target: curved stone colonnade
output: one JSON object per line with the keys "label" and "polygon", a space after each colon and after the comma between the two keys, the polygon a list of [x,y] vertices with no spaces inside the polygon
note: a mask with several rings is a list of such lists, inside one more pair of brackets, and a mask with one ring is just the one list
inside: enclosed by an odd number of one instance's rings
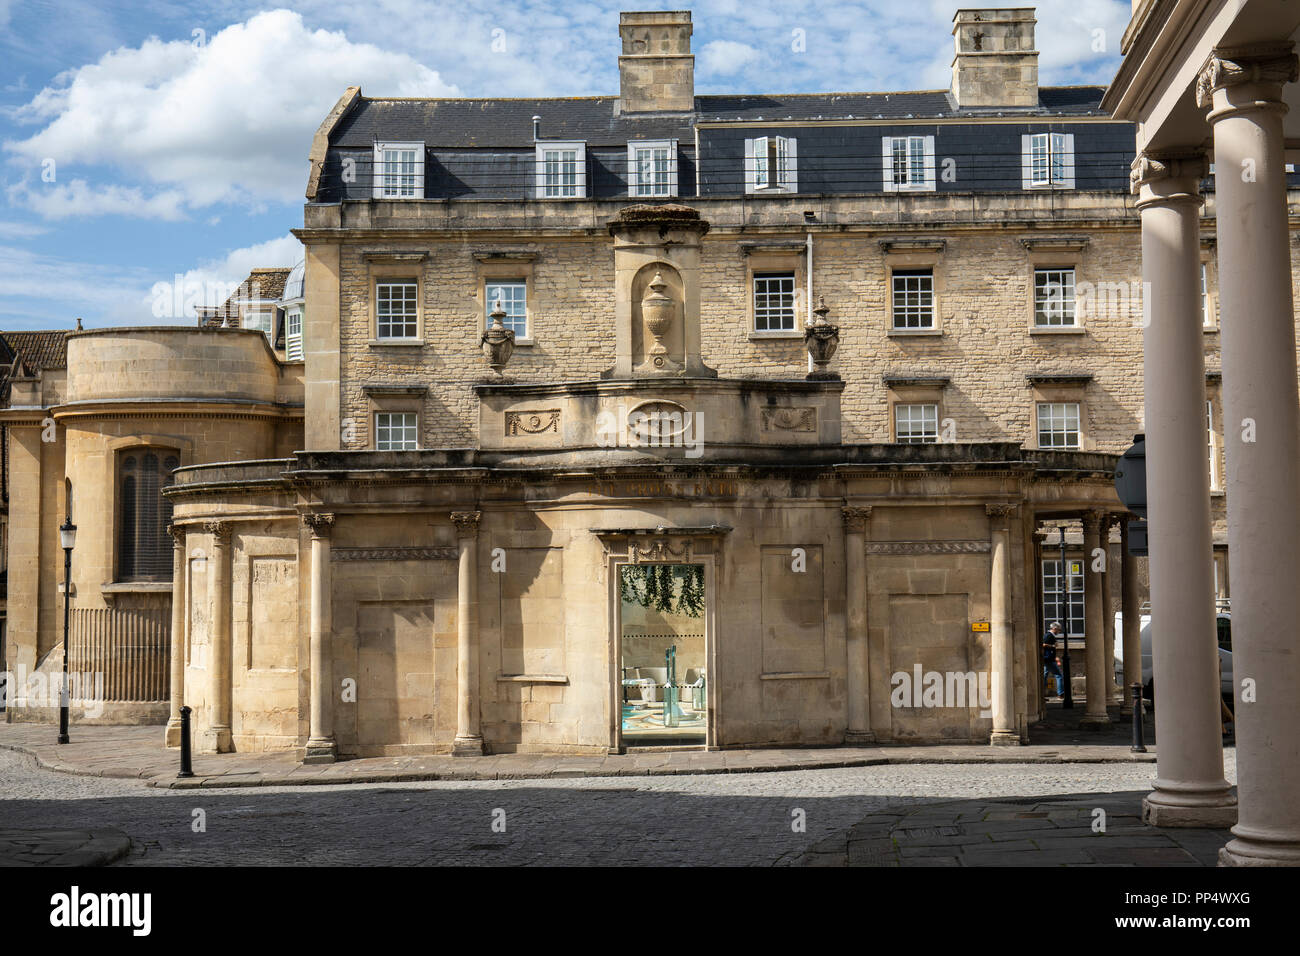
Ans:
{"label": "curved stone colonnade", "polygon": [[[312,761],[348,755],[530,751],[597,753],[620,749],[617,568],[624,563],[668,562],[704,565],[709,682],[707,747],[858,743],[1023,742],[1028,722],[1041,714],[1034,530],[1041,519],[1114,513],[1113,455],[1027,450],[1012,442],[961,445],[785,446],[740,456],[719,449],[696,461],[632,448],[299,453],[291,459],[181,468],[172,489],[177,562],[173,708],[194,706],[199,747],[207,751],[301,748]],[[902,686],[934,672],[971,689],[972,700],[900,699]]]}

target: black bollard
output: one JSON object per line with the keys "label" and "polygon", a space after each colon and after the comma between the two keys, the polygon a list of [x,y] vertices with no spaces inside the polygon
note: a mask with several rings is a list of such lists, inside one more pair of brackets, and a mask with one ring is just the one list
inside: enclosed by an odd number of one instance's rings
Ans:
{"label": "black bollard", "polygon": [[189,778],[195,776],[192,770],[191,757],[190,724],[191,708],[183,705],[180,709],[181,724],[180,733],[180,745],[181,767],[177,778]]}
{"label": "black bollard", "polygon": [[1134,682],[1131,686],[1132,690],[1133,704],[1132,718],[1133,726],[1133,740],[1131,752],[1140,753],[1146,753],[1147,749],[1144,744],[1143,705],[1143,689],[1140,682]]}

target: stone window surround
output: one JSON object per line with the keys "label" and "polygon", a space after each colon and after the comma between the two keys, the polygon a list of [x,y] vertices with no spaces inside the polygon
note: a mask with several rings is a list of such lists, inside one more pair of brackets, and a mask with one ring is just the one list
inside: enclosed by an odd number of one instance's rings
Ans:
{"label": "stone window surround", "polygon": [[121,501],[120,462],[123,455],[129,452],[148,449],[157,452],[172,452],[180,459],[180,467],[194,464],[193,443],[190,439],[177,436],[146,434],[132,434],[109,440],[105,446],[104,465],[108,470],[108,487],[113,490],[107,498],[108,515],[101,515],[100,525],[108,530],[111,569],[113,580],[102,584],[100,590],[111,589],[116,585],[129,585],[141,583],[121,580],[119,573],[119,550],[118,517],[121,512]]}
{"label": "stone window surround", "polygon": [[1209,324],[1205,324],[1203,315],[1202,326],[1204,333],[1217,333],[1220,329],[1219,296],[1217,286],[1217,262],[1215,237],[1202,237],[1199,262],[1205,270],[1205,295],[1208,302],[1206,307],[1210,321]]}
{"label": "stone window surround", "polygon": [[[1211,371],[1206,374],[1206,397],[1213,415],[1214,447],[1215,466],[1211,478],[1210,490],[1213,497],[1222,497],[1226,495],[1225,485],[1226,469],[1223,408],[1222,397],[1222,376],[1220,372]],[[1207,421],[1207,439],[1209,429]]]}
{"label": "stone window surround", "polygon": [[[367,345],[371,348],[399,348],[422,347],[426,345],[424,319],[425,308],[424,297],[427,279],[427,253],[368,253],[364,255],[367,264],[369,322],[369,338]],[[378,335],[377,312],[377,284],[381,281],[398,281],[403,280],[416,282],[416,314],[417,336],[410,339],[380,339]]]}
{"label": "stone window surround", "polygon": [[[746,258],[745,290],[746,294],[745,319],[745,330],[748,338],[753,341],[802,339],[804,321],[807,304],[804,300],[806,288],[806,247],[803,241],[770,245],[766,247],[758,245],[742,245],[741,249]],[[760,331],[755,328],[754,299],[755,274],[789,272],[794,275],[794,328],[790,330]]]}
{"label": "stone window surround", "polygon": [[[883,255],[885,275],[883,311],[886,321],[886,333],[891,338],[942,336],[944,332],[942,306],[946,283],[946,275],[942,267],[945,244],[944,240],[879,240]],[[893,316],[893,277],[895,271],[928,269],[932,272],[932,293],[933,327],[923,329],[894,328]]]}
{"label": "stone window surround", "polygon": [[522,280],[525,284],[526,314],[526,335],[515,339],[515,346],[532,347],[536,341],[536,321],[534,271],[537,253],[531,252],[492,251],[473,253],[476,264],[476,296],[479,302],[480,327],[475,332],[475,342],[486,328],[486,319],[490,305],[487,300],[487,286],[494,280]]}
{"label": "stone window surround", "polygon": [[366,447],[373,450],[376,446],[376,414],[381,412],[398,413],[413,413],[417,415],[416,426],[419,447],[425,447],[423,428],[425,423],[424,405],[428,390],[426,386],[366,385],[361,388],[367,399],[367,420],[368,435]]}
{"label": "stone window surround", "polygon": [[1087,387],[1091,379],[1090,375],[1064,375],[1054,376],[1050,374],[1035,375],[1031,373],[1027,378],[1031,387],[1030,434],[1025,448],[1039,449],[1038,438],[1038,407],[1040,403],[1076,403],[1079,410],[1079,442],[1077,450],[1084,451],[1095,450],[1095,442],[1089,426],[1089,409],[1087,401]]}
{"label": "stone window surround", "polygon": [[945,389],[950,383],[950,378],[939,376],[922,376],[910,377],[885,375],[883,379],[886,389],[886,402],[889,416],[888,431],[890,442],[897,442],[895,409],[896,405],[931,404],[936,405],[936,422],[940,440],[942,440],[944,413],[943,393]]}
{"label": "stone window surround", "polygon": [[[1059,238],[1047,239],[1025,238],[1020,241],[1026,249],[1026,260],[1027,292],[1026,299],[1028,334],[1041,336],[1064,335],[1085,335],[1088,331],[1084,316],[1078,308],[1078,289],[1085,249],[1088,243],[1088,238]],[[1040,326],[1036,324],[1035,304],[1035,272],[1040,269],[1050,269],[1073,270],[1075,275],[1075,307],[1074,324],[1069,326]]]}

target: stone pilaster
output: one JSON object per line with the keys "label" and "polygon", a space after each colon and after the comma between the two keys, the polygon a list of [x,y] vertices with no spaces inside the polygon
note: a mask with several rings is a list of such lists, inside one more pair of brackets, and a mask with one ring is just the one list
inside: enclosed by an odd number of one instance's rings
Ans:
{"label": "stone pilaster", "polygon": [[1300,656],[1296,652],[1295,631],[1300,615],[1300,426],[1285,165],[1283,86],[1300,78],[1300,65],[1289,43],[1217,49],[1197,79],[1198,104],[1209,109],[1217,168],[1216,183],[1228,533],[1233,582],[1233,642],[1239,817],[1219,860],[1226,865],[1300,865],[1300,750],[1283,742],[1300,726]]}
{"label": "stone pilaster", "polygon": [[870,692],[867,578],[865,543],[872,510],[868,505],[842,508],[845,538],[847,683],[848,705],[848,725],[844,742],[849,747],[875,743],[875,737],[870,728]]}
{"label": "stone pilaster", "polygon": [[1121,517],[1121,607],[1123,628],[1122,641],[1124,664],[1122,695],[1128,703],[1120,713],[1131,713],[1131,684],[1142,682],[1140,626],[1140,613],[1138,597],[1136,558],[1129,554],[1129,518]]}
{"label": "stone pilaster", "polygon": [[310,597],[310,633],[309,736],[305,750],[303,763],[331,763],[337,758],[337,748],[333,730],[333,699],[332,656],[329,640],[332,634],[331,597],[330,538],[335,519],[332,513],[308,513],[301,517],[311,536]]}
{"label": "stone pilaster", "polygon": [[1007,504],[990,504],[985,507],[990,520],[991,554],[990,604],[991,656],[991,685],[993,724],[990,746],[1020,746],[1020,738],[1015,719],[1014,700],[1014,659],[1013,630],[1010,615],[1010,542],[1009,519],[1014,507]]}
{"label": "stone pilaster", "polygon": [[1104,513],[1100,511],[1089,511],[1082,518],[1084,537],[1083,555],[1085,596],[1085,681],[1086,711],[1080,722],[1082,726],[1097,728],[1109,725],[1110,721],[1107,711],[1105,669],[1108,663],[1104,656],[1103,598],[1100,570],[1096,570],[1095,552],[1100,547],[1100,531]]}
{"label": "stone pilaster", "polygon": [[478,672],[478,611],[477,596],[478,552],[477,541],[481,512],[452,512],[451,519],[456,529],[458,545],[458,615],[457,730],[452,753],[457,756],[483,755],[484,750],[480,727]]}
{"label": "stone pilaster", "polygon": [[225,521],[208,521],[203,530],[212,537],[212,552],[208,560],[211,633],[211,660],[209,670],[209,725],[202,735],[200,750],[206,753],[223,753],[233,751],[232,728],[232,672],[231,595],[230,582],[232,524]]}
{"label": "stone pilaster", "polygon": [[1144,820],[1156,826],[1227,825],[1235,814],[1234,801],[1224,777],[1217,696],[1218,683],[1214,628],[1212,549],[1205,425],[1206,404],[1199,274],[1199,182],[1207,172],[1204,157],[1194,150],[1139,155],[1131,178],[1141,216],[1144,289],[1144,365],[1151,604],[1159,622],[1153,643],[1153,682],[1159,701],[1155,714],[1158,758],[1155,788],[1144,800]]}
{"label": "stone pilaster", "polygon": [[184,527],[173,524],[167,528],[173,539],[173,566],[169,674],[169,717],[165,730],[165,747],[180,747],[180,709],[184,702],[184,683],[185,671],[184,648],[186,593],[186,550],[187,533]]}

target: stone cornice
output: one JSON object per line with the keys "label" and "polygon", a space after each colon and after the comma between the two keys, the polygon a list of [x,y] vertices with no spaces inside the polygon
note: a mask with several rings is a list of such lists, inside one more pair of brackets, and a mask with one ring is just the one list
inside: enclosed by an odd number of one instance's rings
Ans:
{"label": "stone cornice", "polygon": [[1032,251],[1081,251],[1090,243],[1090,237],[1084,236],[1070,236],[1060,237],[1044,236],[1046,237],[1021,237],[1020,242],[1025,249]]}

